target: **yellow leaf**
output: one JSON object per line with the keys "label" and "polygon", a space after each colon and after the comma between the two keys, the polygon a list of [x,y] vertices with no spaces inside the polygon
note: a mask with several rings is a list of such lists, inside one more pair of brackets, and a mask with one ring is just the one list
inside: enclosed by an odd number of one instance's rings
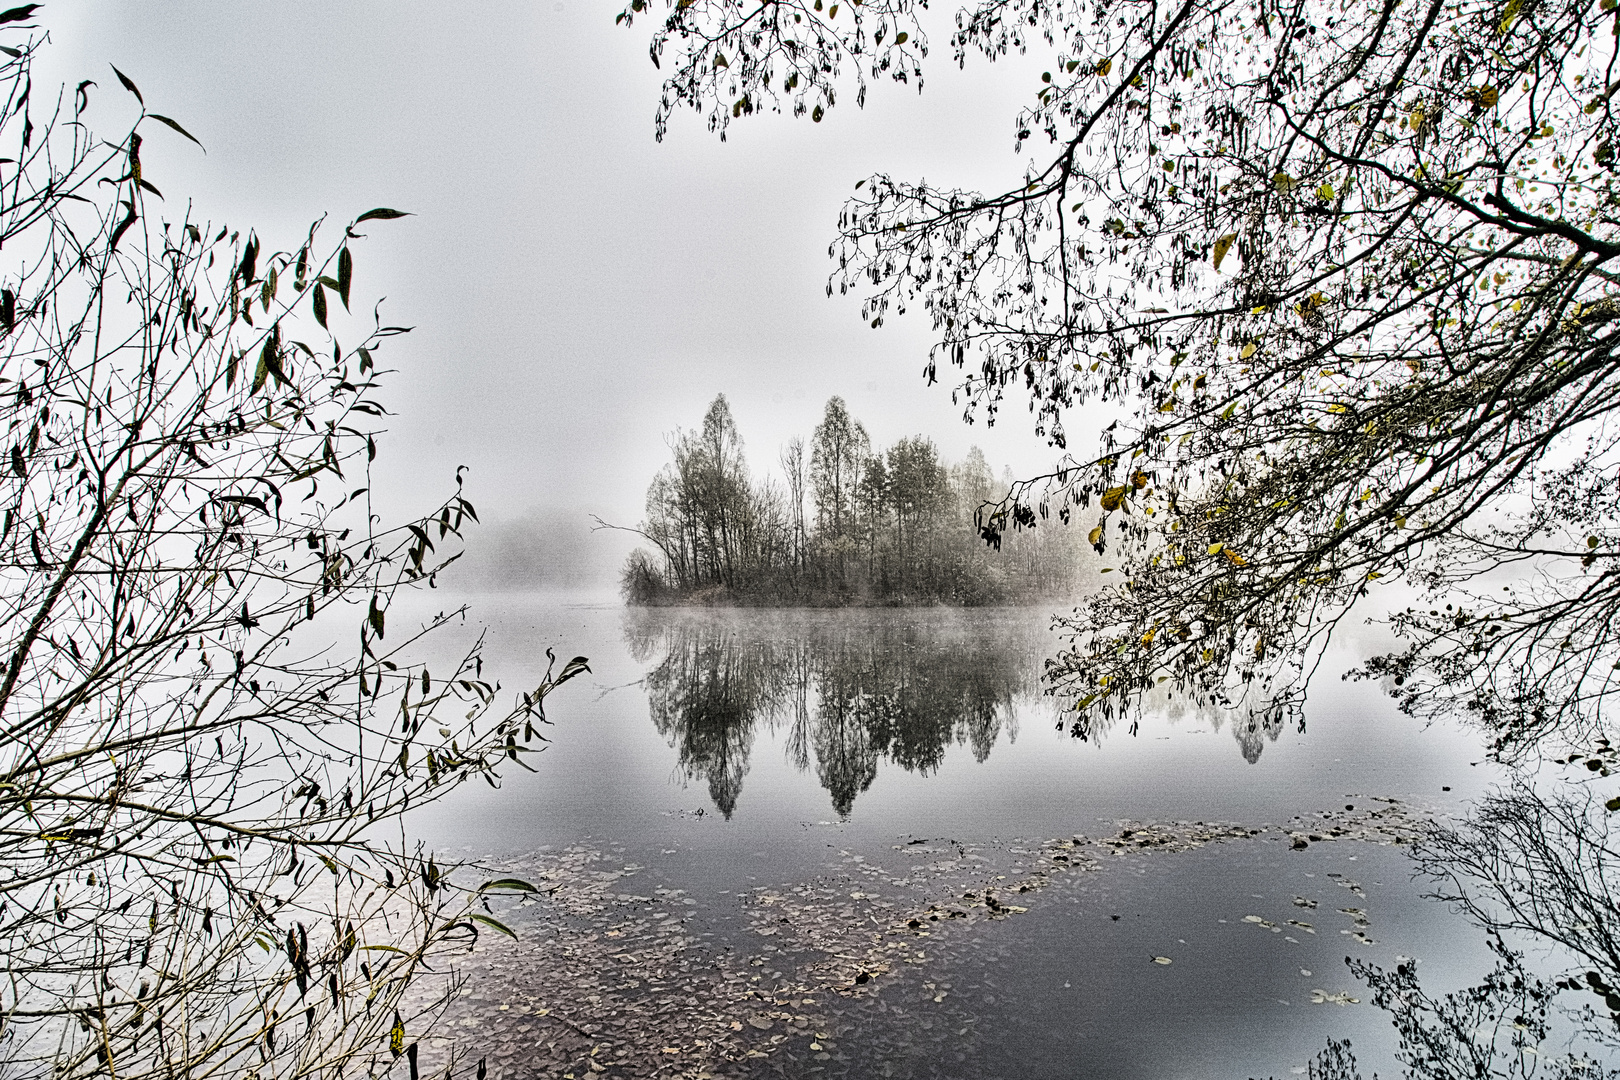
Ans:
{"label": "yellow leaf", "polygon": [[1221,237],[1216,241],[1213,250],[1213,265],[1215,270],[1219,271],[1222,262],[1237,238],[1238,233],[1232,233]]}
{"label": "yellow leaf", "polygon": [[1229,561],[1238,566],[1246,565],[1247,560],[1229,548],[1223,548],[1222,552]]}
{"label": "yellow leaf", "polygon": [[1103,527],[1099,524],[1088,533],[1088,543],[1095,545],[1100,541],[1103,533]]}
{"label": "yellow leaf", "polygon": [[1495,107],[1499,99],[1498,91],[1493,87],[1487,85],[1477,88],[1476,95],[1477,100],[1482,107],[1487,108]]}
{"label": "yellow leaf", "polygon": [[1240,358],[1245,360],[1250,358],[1257,350],[1257,343],[1251,342],[1244,346],[1240,352]]}
{"label": "yellow leaf", "polygon": [[1158,411],[1166,413],[1175,411],[1176,401],[1173,398],[1168,400],[1159,407]]}
{"label": "yellow leaf", "polygon": [[1116,510],[1121,506],[1127,490],[1123,485],[1107,489],[1101,496],[1101,506],[1106,511]]}
{"label": "yellow leaf", "polygon": [[1273,176],[1273,185],[1277,191],[1285,193],[1292,190],[1296,186],[1296,181],[1285,172],[1279,171]]}
{"label": "yellow leaf", "polygon": [[1508,32],[1522,7],[1523,0],[1509,0],[1499,24],[1498,29],[1499,33],[1504,34]]}
{"label": "yellow leaf", "polygon": [[1208,546],[1208,554],[1213,555],[1219,555],[1224,549],[1224,544],[1220,543],[1215,543]]}
{"label": "yellow leaf", "polygon": [[1144,634],[1141,640],[1143,645],[1151,645],[1154,639],[1156,632],[1155,630],[1150,630]]}
{"label": "yellow leaf", "polygon": [[1347,412],[1347,408],[1343,404],[1337,403],[1332,403],[1327,408],[1328,413],[1341,414]]}
{"label": "yellow leaf", "polygon": [[404,1047],[405,1029],[398,1012],[396,1011],[394,1022],[389,1034],[389,1048],[392,1055],[396,1057],[403,1053]]}
{"label": "yellow leaf", "polygon": [[1097,63],[1096,68],[1096,74],[1100,77],[1104,77],[1108,75],[1111,70],[1112,64],[1111,58],[1105,58]]}
{"label": "yellow leaf", "polygon": [[1335,194],[1332,184],[1324,182],[1317,190],[1317,195],[1323,202],[1330,201],[1334,198]]}

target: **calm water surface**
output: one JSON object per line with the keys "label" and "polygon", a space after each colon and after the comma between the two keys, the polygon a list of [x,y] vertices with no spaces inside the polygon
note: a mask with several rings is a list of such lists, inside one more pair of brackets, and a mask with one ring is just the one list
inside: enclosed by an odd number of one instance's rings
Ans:
{"label": "calm water surface", "polygon": [[[1308,731],[1250,731],[1167,704],[1132,733],[1115,729],[1090,742],[1070,738],[1037,683],[1044,659],[1057,649],[1046,611],[628,611],[617,605],[508,595],[476,598],[475,615],[489,628],[490,658],[508,689],[538,682],[546,648],[590,657],[593,675],[569,684],[548,702],[554,745],[496,792],[470,786],[416,826],[436,848],[489,859],[582,843],[641,869],[642,885],[686,889],[718,927],[737,896],[806,880],[848,859],[895,860],[912,839],[1000,845],[1117,831],[1121,822],[1225,821],[1256,826],[1381,797],[1443,813],[1459,811],[1492,780],[1471,737],[1453,730],[1420,728],[1394,711],[1375,688],[1336,680],[1352,657],[1329,657],[1307,710]],[[789,1075],[1088,1076],[1134,1078],[1293,1076],[1328,1036],[1353,1037],[1366,1072],[1392,1073],[1387,1019],[1365,1004],[1312,1003],[1313,988],[1363,995],[1342,964],[1346,952],[1386,964],[1415,955],[1434,986],[1457,986],[1489,967],[1468,926],[1422,896],[1399,849],[1365,844],[1313,844],[1307,851],[1254,840],[1129,861],[1048,889],[1028,912],[935,959],[926,981],[952,991],[922,1012],[899,990],[853,1004],[839,1061],[780,1054],[767,1071]],[[1319,898],[1316,935],[1265,933],[1244,915],[1282,922],[1295,896]],[[1374,945],[1352,943],[1342,905],[1366,909]]]}

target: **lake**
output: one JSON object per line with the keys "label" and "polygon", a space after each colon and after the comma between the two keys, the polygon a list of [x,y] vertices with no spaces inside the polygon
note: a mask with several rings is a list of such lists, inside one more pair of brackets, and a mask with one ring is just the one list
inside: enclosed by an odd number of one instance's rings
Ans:
{"label": "lake", "polygon": [[1414,884],[1402,847],[1412,814],[1458,813],[1494,779],[1470,735],[1401,717],[1375,687],[1337,680],[1352,654],[1329,656],[1306,708],[1307,730],[1259,731],[1170,701],[1089,741],[1072,738],[1038,680],[1057,645],[1046,610],[653,611],[539,596],[478,596],[475,621],[489,630],[489,661],[508,689],[538,682],[547,649],[589,656],[593,671],[548,699],[552,745],[495,791],[473,784],[414,820],[416,832],[447,856],[486,861],[542,885],[541,897],[506,912],[520,941],[484,942],[451,1028],[501,1075],[691,1075],[1207,1078],[1299,1075],[1328,1037],[1352,1038],[1366,1074],[1392,1072],[1390,1025],[1344,966],[1347,954],[1389,966],[1415,956],[1427,984],[1455,988],[1490,967],[1477,934]]}

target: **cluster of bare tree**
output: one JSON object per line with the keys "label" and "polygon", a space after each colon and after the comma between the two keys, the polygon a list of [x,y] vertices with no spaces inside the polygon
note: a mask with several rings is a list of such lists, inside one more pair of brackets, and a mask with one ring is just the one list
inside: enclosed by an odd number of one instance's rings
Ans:
{"label": "cluster of bare tree", "polygon": [[709,601],[771,603],[928,602],[983,604],[1062,595],[1073,590],[1086,553],[1074,534],[1048,531],[1020,535],[993,549],[982,542],[974,528],[975,511],[1005,494],[981,452],[975,448],[962,463],[946,465],[932,442],[921,436],[903,438],[887,449],[877,448],[840,397],[831,397],[807,447],[802,437],[789,440],[778,457],[786,483],[751,475],[730,406],[722,394],[710,405],[700,429],[672,436],[673,460],[656,475],[647,495],[645,520],[637,531],[656,546],[657,556],[638,549],[624,570],[624,594],[634,603],[667,603],[699,598]]}

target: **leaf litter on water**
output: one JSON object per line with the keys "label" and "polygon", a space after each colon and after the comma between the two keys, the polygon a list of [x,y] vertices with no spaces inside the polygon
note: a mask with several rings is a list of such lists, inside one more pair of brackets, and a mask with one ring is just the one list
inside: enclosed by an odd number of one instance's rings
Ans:
{"label": "leaf litter on water", "polygon": [[[972,1003],[946,983],[921,982],[951,940],[975,945],[999,923],[1029,910],[1013,900],[1032,897],[1056,880],[1103,869],[1118,858],[1167,855],[1234,840],[1293,840],[1300,828],[1252,828],[1230,823],[1120,821],[1114,835],[981,845],[929,838],[895,844],[891,867],[845,850],[818,874],[737,897],[702,905],[679,889],[626,890],[642,869],[581,845],[541,853],[499,867],[539,886],[500,917],[519,932],[517,942],[484,934],[460,970],[471,978],[430,1043],[442,1052],[452,1044],[490,1060],[492,1080],[555,1074],[712,1078],[773,1055],[807,1056],[818,1063],[847,1060],[839,1046],[851,1008],[886,1010],[884,995],[960,1017],[959,1024],[903,1028],[908,1039],[962,1039],[972,1035]],[[1308,842],[1410,843],[1422,820],[1393,804],[1359,813],[1322,812],[1304,834]],[[734,919],[730,951],[699,934],[698,917]],[[1315,990],[1312,1002],[1348,1004],[1355,998]],[[1245,920],[1278,934],[1283,927],[1258,915]],[[1363,896],[1358,883],[1330,874],[1338,885]],[[1294,907],[1315,908],[1318,902],[1295,896]],[[1154,965],[1168,966],[1172,958],[1153,956]],[[1286,921],[1313,934],[1309,923]]]}

